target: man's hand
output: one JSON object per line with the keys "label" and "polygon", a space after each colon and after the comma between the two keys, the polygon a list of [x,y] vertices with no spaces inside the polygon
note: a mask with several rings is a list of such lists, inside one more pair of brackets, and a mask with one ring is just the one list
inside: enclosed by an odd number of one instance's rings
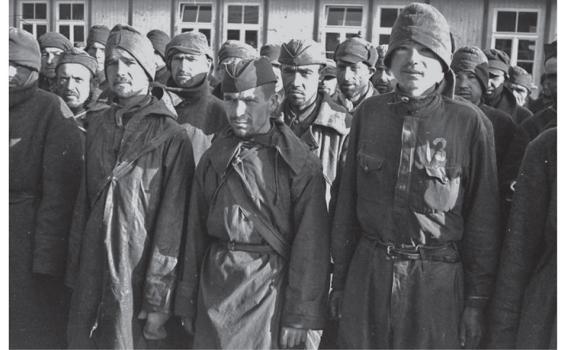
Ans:
{"label": "man's hand", "polygon": [[280,337],[280,344],[282,348],[292,348],[306,342],[307,338],[307,330],[298,328],[288,327],[282,327]]}
{"label": "man's hand", "polygon": [[483,329],[482,325],[483,321],[483,313],[482,309],[478,308],[470,307],[466,307],[462,315],[460,322],[460,346],[463,348],[478,348],[483,334]]}
{"label": "man's hand", "polygon": [[166,338],[167,333],[164,326],[171,315],[163,313],[155,312],[151,312],[147,313],[146,311],[142,310],[138,316],[139,319],[147,319],[143,331],[144,337],[149,340],[158,340]]}
{"label": "man's hand", "polygon": [[339,290],[333,290],[330,295],[329,305],[330,307],[330,315],[332,319],[337,319],[341,318],[341,308],[344,292]]}
{"label": "man's hand", "polygon": [[186,332],[191,336],[193,336],[195,331],[193,322],[191,318],[187,317],[188,318],[182,318],[182,325]]}

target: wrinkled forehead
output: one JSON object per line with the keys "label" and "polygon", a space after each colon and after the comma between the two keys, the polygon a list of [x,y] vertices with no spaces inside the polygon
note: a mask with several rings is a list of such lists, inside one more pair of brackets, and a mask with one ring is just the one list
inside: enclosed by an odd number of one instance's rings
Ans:
{"label": "wrinkled forehead", "polygon": [[241,100],[258,97],[263,97],[263,93],[261,87],[262,86],[260,86],[237,92],[224,93],[224,99],[227,100]]}
{"label": "wrinkled forehead", "polygon": [[84,65],[76,63],[63,63],[63,64],[58,65],[57,72],[59,76],[67,76],[86,77],[90,77],[91,73]]}

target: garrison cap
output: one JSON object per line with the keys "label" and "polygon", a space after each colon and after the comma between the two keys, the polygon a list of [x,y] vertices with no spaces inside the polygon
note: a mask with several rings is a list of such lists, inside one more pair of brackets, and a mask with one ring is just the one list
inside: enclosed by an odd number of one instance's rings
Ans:
{"label": "garrison cap", "polygon": [[370,67],[374,67],[378,59],[378,54],[376,48],[370,43],[359,37],[351,37],[339,44],[334,54],[334,59],[337,63],[339,60],[351,63],[363,62]]}
{"label": "garrison cap", "polygon": [[287,65],[291,65],[295,66],[317,64],[326,65],[326,58],[324,54],[324,51],[320,43],[314,41],[309,39],[292,39],[288,42],[282,44],[279,59],[279,63]]}
{"label": "garrison cap", "polygon": [[276,66],[280,66],[280,64],[278,60],[280,55],[281,47],[280,45],[271,44],[267,44],[260,48],[260,56],[266,57],[270,62],[272,65]]}
{"label": "garrison cap", "polygon": [[253,59],[248,59],[226,65],[224,77],[222,84],[222,89],[224,93],[231,93],[244,91],[270,83],[276,83],[277,79],[273,71],[271,63],[264,57]]}

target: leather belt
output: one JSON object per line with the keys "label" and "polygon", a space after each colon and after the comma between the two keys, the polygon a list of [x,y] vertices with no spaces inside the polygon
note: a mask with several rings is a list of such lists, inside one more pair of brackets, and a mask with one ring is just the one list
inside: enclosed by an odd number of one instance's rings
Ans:
{"label": "leather belt", "polygon": [[270,245],[266,244],[255,244],[243,243],[231,241],[217,241],[217,244],[231,251],[241,251],[259,253],[276,253],[274,249]]}
{"label": "leather belt", "polygon": [[384,242],[362,234],[362,238],[373,247],[378,247],[385,250],[387,260],[423,260],[444,262],[451,263],[455,263],[460,261],[460,256],[455,244],[456,243],[451,242],[440,245],[412,245],[398,244],[390,242]]}

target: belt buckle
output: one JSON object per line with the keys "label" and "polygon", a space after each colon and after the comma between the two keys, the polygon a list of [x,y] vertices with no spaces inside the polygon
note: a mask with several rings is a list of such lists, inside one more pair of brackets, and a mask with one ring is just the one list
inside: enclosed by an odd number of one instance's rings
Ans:
{"label": "belt buckle", "polygon": [[388,260],[393,260],[396,258],[392,253],[392,249],[393,251],[394,247],[392,244],[387,244],[386,247],[386,256]]}
{"label": "belt buckle", "polygon": [[229,241],[227,244],[227,249],[231,251],[234,251],[236,247],[236,243],[233,241]]}

